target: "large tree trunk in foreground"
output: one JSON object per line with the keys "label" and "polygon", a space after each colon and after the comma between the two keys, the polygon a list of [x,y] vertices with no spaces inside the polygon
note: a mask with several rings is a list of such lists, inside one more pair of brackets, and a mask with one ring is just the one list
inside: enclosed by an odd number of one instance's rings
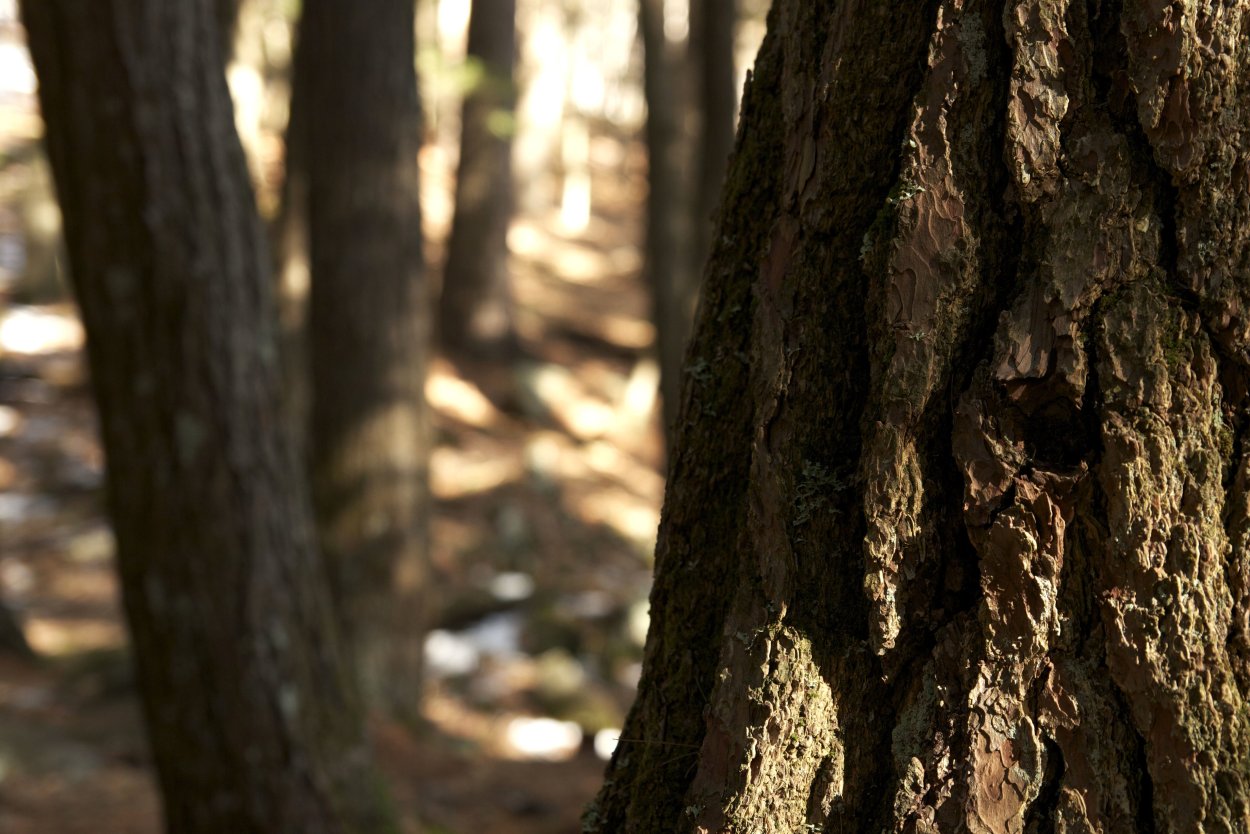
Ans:
{"label": "large tree trunk in foreground", "polygon": [[268,260],[226,87],[211,6],[207,3],[30,1],[22,6],[36,68],[76,290],[88,336],[88,354],[108,461],[108,494],[138,677],[170,831],[190,834],[389,831],[386,806],[369,763],[354,687],[344,665],[328,594],[313,543],[309,502],[281,421]]}
{"label": "large tree trunk in foreground", "polygon": [[454,214],[449,241],[439,311],[440,343],[451,354],[474,354],[501,358],[515,352],[516,340],[507,258],[507,234],[513,206],[512,166],[511,162],[515,104],[513,74],[515,58],[515,0],[473,0],[467,42],[467,58],[473,72],[462,108],[461,137]]}
{"label": "large tree trunk in foreground", "polygon": [[370,702],[398,715],[416,715],[421,657],[421,585],[425,560],[428,450],[423,389],[428,315],[423,277],[417,160],[420,118],[413,64],[414,4],[409,0],[360,3],[341,0],[306,0],[299,36],[297,70],[309,74],[303,79],[307,120],[300,141],[306,142],[311,283],[308,330],[312,376],[310,455],[320,540],[354,658]]}
{"label": "large tree trunk in foreground", "polygon": [[1244,4],[974,2],[860,3],[777,0],[747,100],[692,351],[659,541],[651,627],[640,693],[586,828],[596,832],[912,832],[1157,834],[1250,831],[1250,596],[1250,450],[1247,446],[1247,350],[1250,346],[1250,9]]}

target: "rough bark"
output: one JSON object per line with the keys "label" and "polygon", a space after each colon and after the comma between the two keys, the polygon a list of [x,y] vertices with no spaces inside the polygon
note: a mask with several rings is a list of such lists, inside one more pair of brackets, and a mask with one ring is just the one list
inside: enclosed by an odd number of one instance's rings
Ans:
{"label": "rough bark", "polygon": [[369,701],[401,717],[416,714],[421,653],[421,584],[425,562],[428,442],[423,390],[428,315],[423,277],[417,159],[420,118],[413,61],[414,6],[411,0],[390,0],[365,4],[336,0],[306,0],[300,31],[301,70],[308,72],[306,106],[311,286],[309,313],[309,340],[312,375],[310,458],[320,541],[349,643]]}
{"label": "rough bark", "polygon": [[468,30],[467,59],[472,78],[462,106],[460,151],[453,222],[449,240],[439,311],[440,344],[450,353],[502,358],[514,353],[517,346],[507,260],[507,234],[513,206],[512,155],[515,103],[514,75],[516,0],[473,0]]}
{"label": "rough bark", "polygon": [[1238,832],[1250,830],[1250,633],[1246,619],[1250,550],[1247,358],[1250,333],[1250,13],[1245,4],[932,0],[922,3],[776,1],[748,95],[693,344],[657,552],[651,628],[638,699],[585,828],[593,832],[971,832],[975,834]]}
{"label": "rough bark", "polygon": [[170,832],[370,832],[391,830],[385,799],[369,763],[354,686],[344,663],[328,593],[313,542],[309,500],[281,422],[267,253],[231,111],[211,5],[200,2],[42,0],[21,4],[40,85],[49,151],[64,219],[73,282],[87,332],[90,367],[108,462],[108,497],[139,684]]}
{"label": "rough bark", "polygon": [[639,7],[639,29],[644,49],[644,91],[647,107],[645,135],[648,157],[648,187],[644,257],[644,269],[651,291],[661,377],[660,387],[664,430],[671,438],[682,381],[682,365],[691,324],[692,287],[697,287],[691,275],[690,193],[691,183],[687,170],[688,144],[681,118],[686,97],[673,46],[664,32],[665,0],[641,0]]}

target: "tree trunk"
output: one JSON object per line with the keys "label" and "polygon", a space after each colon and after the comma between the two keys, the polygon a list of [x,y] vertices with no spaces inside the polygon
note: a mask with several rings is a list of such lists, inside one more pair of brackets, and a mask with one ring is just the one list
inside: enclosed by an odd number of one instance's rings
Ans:
{"label": "tree trunk", "polygon": [[242,0],[214,0],[213,8],[218,29],[218,36],[224,59],[228,63],[233,54],[234,39],[237,31],[238,17]]}
{"label": "tree trunk", "polygon": [[698,179],[695,188],[693,233],[696,241],[689,307],[693,317],[699,280],[711,249],[713,213],[718,204],[733,143],[737,108],[734,53],[737,15],[737,0],[690,0],[690,49],[698,82],[699,133],[696,154]]}
{"label": "tree trunk", "polygon": [[1250,452],[1247,435],[1250,328],[1250,56],[1246,5],[947,0],[901,3],[776,1],[749,90],[690,359],[659,542],[651,626],[640,689],[602,792],[585,817],[590,832],[970,832],[974,834],[1241,832],[1250,830]]}
{"label": "tree trunk", "polygon": [[208,1],[171,3],[138,0],[116,3],[41,0],[21,5],[40,84],[50,156],[63,212],[73,280],[88,336],[88,355],[108,462],[108,496],[138,677],[170,832],[368,832],[389,830],[389,811],[369,762],[354,686],[344,666],[328,593],[313,542],[308,499],[281,421],[268,258],[231,112],[212,9]]}
{"label": "tree trunk", "polygon": [[664,32],[665,0],[639,0],[639,29],[644,45],[644,90],[647,107],[645,134],[648,156],[648,195],[646,205],[645,270],[652,293],[661,378],[660,387],[664,429],[670,438],[675,420],[684,367],[685,348],[690,329],[692,287],[698,288],[691,275],[690,182],[687,171],[688,145],[681,119],[685,97],[682,78],[672,45]]}
{"label": "tree trunk", "polygon": [[511,156],[515,114],[515,94],[513,76],[515,57],[515,0],[473,0],[468,30],[467,51],[471,85],[463,101],[460,152],[454,213],[442,289],[439,315],[440,343],[452,354],[472,354],[501,358],[514,353],[517,346],[508,273],[506,236],[512,213],[513,195]]}
{"label": "tree trunk", "polygon": [[311,284],[309,334],[312,375],[310,454],[320,539],[351,648],[370,702],[399,716],[416,715],[421,657],[420,589],[425,560],[428,444],[423,389],[428,314],[422,272],[417,157],[420,141],[420,118],[413,61],[414,6],[411,0],[359,3],[336,0],[306,0],[298,48],[314,60],[300,60],[298,68],[309,73],[306,92]]}
{"label": "tree trunk", "polygon": [[283,386],[283,406],[292,438],[301,460],[308,460],[311,404],[311,376],[308,339],[310,264],[308,217],[309,186],[308,175],[309,144],[307,124],[313,65],[320,58],[310,50],[301,49],[303,14],[293,36],[294,46],[289,70],[290,86],[283,152],[283,180],[276,214],[268,231],[274,253],[275,282],[278,301],[279,339]]}
{"label": "tree trunk", "polygon": [[19,620],[7,604],[0,598],[0,652],[6,652],[25,659],[34,659],[35,655],[26,639]]}

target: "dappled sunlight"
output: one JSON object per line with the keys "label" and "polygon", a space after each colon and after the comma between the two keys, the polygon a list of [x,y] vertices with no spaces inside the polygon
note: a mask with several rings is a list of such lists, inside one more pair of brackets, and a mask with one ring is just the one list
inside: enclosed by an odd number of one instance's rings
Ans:
{"label": "dappled sunlight", "polygon": [[63,617],[30,617],[25,621],[24,630],[32,649],[41,656],[52,657],[63,657],[77,655],[85,652],[120,648],[126,644],[126,636],[123,626],[115,616],[79,620]]}
{"label": "dappled sunlight", "polygon": [[[10,406],[0,405],[0,437],[5,437],[14,434],[20,427],[22,423],[22,416],[18,410]],[[3,481],[0,481],[0,486],[3,486]]]}
{"label": "dappled sunlight", "polygon": [[589,132],[583,119],[570,119],[565,123],[561,147],[563,159],[566,167],[559,216],[559,226],[568,234],[581,234],[588,226],[591,214],[592,185],[589,170]]}
{"label": "dappled sunlight", "polygon": [[439,446],[432,452],[430,466],[431,490],[436,499],[451,500],[491,491],[518,478],[524,470],[520,460],[516,455],[505,457],[473,449],[463,450]]}
{"label": "dappled sunlight", "polygon": [[573,498],[573,504],[580,516],[590,522],[603,524],[615,530],[623,536],[635,542],[641,547],[648,547],[653,543],[659,520],[659,513],[656,509],[653,501],[644,501],[624,490],[615,489],[598,492],[580,493]]}
{"label": "dappled sunlight", "polygon": [[599,246],[564,241],[551,235],[547,228],[532,222],[518,222],[513,224],[508,237],[509,248],[515,255],[548,265],[562,280],[575,284],[591,286],[638,274],[642,266],[641,254],[636,245],[630,244],[605,249]]}
{"label": "dappled sunlight", "polygon": [[558,251],[552,259],[552,266],[563,279],[576,284],[592,285],[611,277],[638,271],[641,267],[641,260],[637,250],[630,248],[621,249],[605,252],[586,247],[567,246]]}
{"label": "dappled sunlight", "polygon": [[663,494],[664,480],[652,466],[641,463],[635,458],[622,452],[621,447],[605,442],[596,442],[589,445],[584,451],[583,458],[593,472],[612,479],[637,497],[645,500],[648,505],[655,506],[658,497]]}
{"label": "dappled sunlight", "polygon": [[26,49],[16,43],[2,43],[0,47],[0,76],[3,80],[3,93],[19,96],[24,95],[34,95],[37,90],[37,80]]}
{"label": "dappled sunlight", "polygon": [[433,696],[428,698],[424,717],[450,737],[456,737],[483,745],[483,751],[497,758],[514,761],[547,762],[568,761],[579,753],[585,733],[576,722],[512,713],[491,715],[465,710],[458,699]]}
{"label": "dappled sunlight", "polygon": [[510,249],[515,254],[545,265],[562,280],[574,284],[591,286],[637,273],[641,268],[641,256],[636,247],[631,245],[608,250],[593,245],[564,240],[553,236],[542,226],[532,223],[516,223],[510,231],[508,239]]}
{"label": "dappled sunlight", "polygon": [[490,428],[499,424],[504,417],[473,382],[457,377],[445,362],[437,361],[430,366],[425,386],[426,400],[434,410],[448,418],[481,429]]}
{"label": "dappled sunlight", "polygon": [[427,144],[419,151],[419,162],[422,176],[421,185],[421,207],[423,224],[427,238],[440,244],[449,230],[454,212],[454,186],[456,158],[451,149],[439,145]]}
{"label": "dappled sunlight", "polygon": [[15,306],[5,310],[0,310],[0,355],[7,353],[34,355],[78,350],[83,346],[84,334],[80,321],[68,307]]}
{"label": "dappled sunlight", "polygon": [[[648,349],[654,343],[654,325],[638,315],[607,304],[596,304],[595,299],[578,293],[582,288],[567,282],[542,278],[541,274],[517,273],[515,291],[518,306],[518,328],[528,340],[539,340],[553,328],[588,339],[601,341],[621,349],[633,352]],[[541,317],[534,315],[535,310],[545,311]]]}
{"label": "dappled sunlight", "polygon": [[505,753],[519,758],[552,761],[568,760],[578,753],[584,733],[578,723],[543,717],[518,716],[507,720],[503,734]]}
{"label": "dappled sunlight", "polygon": [[528,384],[559,423],[578,439],[587,440],[602,436],[611,428],[614,420],[614,411],[611,405],[588,394],[582,382],[563,367],[549,365],[538,368],[528,375]]}

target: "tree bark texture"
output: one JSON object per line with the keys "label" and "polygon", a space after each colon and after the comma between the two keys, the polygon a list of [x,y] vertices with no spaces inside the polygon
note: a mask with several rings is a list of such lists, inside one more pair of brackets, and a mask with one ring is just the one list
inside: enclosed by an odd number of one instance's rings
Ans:
{"label": "tree bark texture", "polygon": [[421,590],[427,537],[427,428],[423,394],[428,314],[423,276],[417,157],[420,141],[420,117],[413,61],[414,6],[411,0],[390,0],[365,4],[336,0],[306,0],[301,24],[298,68],[307,72],[306,125],[310,267],[309,343],[312,373],[310,456],[320,540],[351,648],[369,701],[399,716],[416,713],[421,655]]}
{"label": "tree bark texture", "polygon": [[905,3],[776,1],[748,94],[692,347],[658,545],[651,625],[639,694],[600,795],[585,817],[588,832],[1176,833],[1250,831],[1250,448],[1246,433],[1250,392],[1250,7],[1243,3],[1072,2],[947,0]]}
{"label": "tree bark texture", "polygon": [[313,537],[309,501],[281,420],[268,257],[232,115],[212,5],[199,2],[41,0],[21,4],[36,69],[76,291],[87,333],[90,366],[108,462],[108,496],[138,680],[171,833],[377,832],[391,830],[387,803],[370,765],[354,683],[347,671]]}
{"label": "tree bark texture", "polygon": [[475,354],[500,358],[512,354],[517,346],[508,269],[507,232],[513,209],[512,154],[516,96],[514,84],[516,0],[473,0],[468,30],[467,58],[473,75],[462,106],[460,151],[453,222],[450,235],[439,310],[440,343],[452,354]]}
{"label": "tree bark texture", "polygon": [[644,268],[652,293],[653,319],[656,326],[664,429],[670,438],[675,423],[682,381],[685,349],[691,327],[692,301],[698,289],[691,272],[694,247],[689,223],[691,208],[691,179],[688,172],[689,146],[681,117],[686,99],[684,82],[673,47],[664,32],[665,0],[639,0],[639,27],[644,49],[644,92],[647,108],[645,135],[648,157],[648,187],[644,257]]}

